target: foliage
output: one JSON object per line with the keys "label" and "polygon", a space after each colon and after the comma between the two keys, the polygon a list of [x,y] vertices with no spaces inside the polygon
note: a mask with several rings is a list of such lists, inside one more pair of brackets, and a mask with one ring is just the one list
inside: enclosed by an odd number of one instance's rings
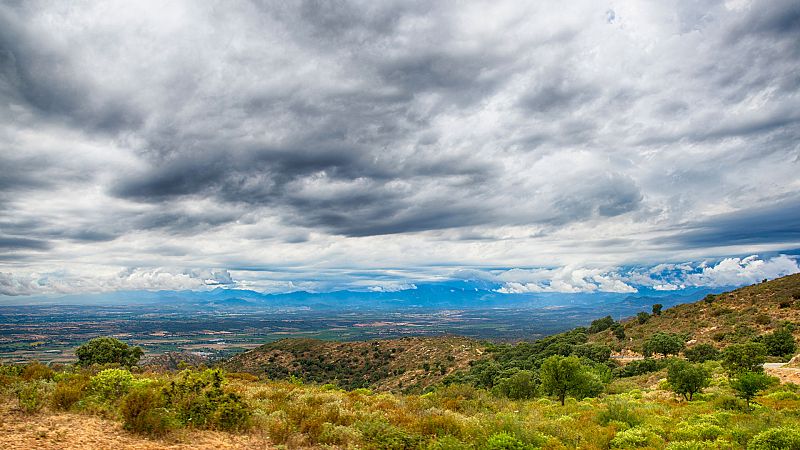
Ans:
{"label": "foliage", "polygon": [[107,364],[117,364],[130,367],[136,365],[143,354],[143,350],[139,347],[130,347],[125,343],[117,339],[108,337],[99,337],[89,341],[76,349],[75,353],[78,359],[78,365]]}
{"label": "foliage", "polygon": [[587,331],[589,334],[593,334],[601,332],[608,329],[616,323],[614,319],[610,315],[599,319],[592,321]]}
{"label": "foliage", "polygon": [[745,400],[748,408],[750,407],[750,403],[755,396],[760,392],[777,383],[780,380],[760,372],[741,372],[730,383],[737,396]]}
{"label": "foliage", "polygon": [[643,324],[647,323],[650,318],[650,314],[646,312],[639,312],[636,317],[639,324]]}
{"label": "foliage", "polygon": [[567,357],[556,355],[546,358],[540,369],[540,377],[543,391],[548,394],[556,396],[563,406],[564,405],[566,396],[570,394],[579,396],[587,390],[590,386],[591,378],[587,376],[586,367],[582,365],[579,359],[573,356]]}
{"label": "foliage", "polygon": [[762,432],[756,435],[750,442],[747,448],[749,450],[800,450],[800,429],[783,427],[781,428],[773,428]]}
{"label": "foliage", "polygon": [[703,362],[711,360],[717,360],[720,356],[720,352],[713,345],[705,343],[698,344],[684,351],[684,355],[687,360],[691,362]]}
{"label": "foliage", "polygon": [[763,343],[769,356],[790,357],[797,351],[797,347],[795,339],[791,331],[785,327],[770,333],[760,336],[753,341]]}
{"label": "foliage", "polygon": [[527,444],[507,433],[503,432],[491,435],[487,440],[483,448],[486,450],[532,450],[536,448],[535,445]]}
{"label": "foliage", "polygon": [[624,326],[623,326],[619,323],[615,323],[611,328],[611,330],[615,337],[619,340],[624,340],[626,336]]}
{"label": "foliage", "polygon": [[538,384],[534,372],[526,370],[519,370],[509,377],[500,379],[492,391],[497,394],[513,399],[528,399],[537,396],[538,392]]}
{"label": "foliage", "polygon": [[42,364],[37,361],[33,361],[33,362],[26,364],[22,370],[20,375],[22,379],[27,380],[50,380],[54,377],[54,372],[51,368],[46,365]]}
{"label": "foliage", "polygon": [[704,388],[709,386],[711,379],[710,373],[702,365],[690,363],[682,360],[676,360],[671,363],[668,369],[667,381],[672,389],[675,393],[683,396],[686,400],[691,401],[694,394],[701,392]]}
{"label": "foliage", "polygon": [[56,384],[51,401],[53,408],[59,410],[70,410],[77,402],[81,400],[83,396],[89,380],[84,376],[68,376],[61,380]]}
{"label": "foliage", "polygon": [[133,375],[128,370],[122,369],[105,369],[94,376],[90,379],[88,387],[90,392],[95,395],[104,400],[113,400],[118,399],[128,391],[133,383]]}
{"label": "foliage", "polygon": [[741,372],[763,372],[762,366],[766,359],[767,350],[763,344],[754,342],[749,342],[744,344],[734,344],[727,347],[722,351],[721,363],[730,378]]}
{"label": "foliage", "polygon": [[663,305],[659,303],[657,303],[652,305],[652,314],[655,316],[660,316],[662,311]]}
{"label": "foliage", "polygon": [[238,430],[246,428],[249,424],[251,414],[250,409],[239,395],[231,392],[226,392],[222,387],[224,375],[220,369],[209,369],[198,372],[187,369],[180,373],[178,379],[171,382],[164,390],[165,401],[168,406],[175,411],[177,418],[182,424],[203,428],[217,428],[225,430]]}
{"label": "foliage", "polygon": [[127,429],[134,432],[151,435],[164,435],[174,424],[168,410],[163,393],[152,386],[142,385],[131,390],[121,401],[120,410],[123,420],[123,426]]}
{"label": "foliage", "polygon": [[676,355],[684,348],[684,339],[680,336],[676,334],[660,332],[656,332],[644,345],[644,353],[647,357],[653,354],[662,354],[665,358],[669,355]]}
{"label": "foliage", "polygon": [[645,359],[631,361],[623,366],[616,368],[613,372],[614,376],[622,378],[636,376],[661,370],[667,367],[669,360],[663,359],[643,358]]}
{"label": "foliage", "polygon": [[46,386],[44,382],[39,380],[32,381],[21,383],[17,386],[16,392],[19,409],[26,414],[31,414],[39,412],[43,407],[45,403],[45,394]]}

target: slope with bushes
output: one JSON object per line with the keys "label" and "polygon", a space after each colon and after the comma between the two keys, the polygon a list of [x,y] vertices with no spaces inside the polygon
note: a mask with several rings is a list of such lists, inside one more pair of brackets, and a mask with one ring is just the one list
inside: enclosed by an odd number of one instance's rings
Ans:
{"label": "slope with bushes", "polygon": [[446,336],[442,337],[413,337],[398,339],[362,342],[335,342],[310,339],[283,339],[240,354],[223,363],[222,367],[230,371],[250,373],[259,376],[274,379],[296,378],[307,382],[330,383],[346,389],[367,388],[378,390],[419,391],[438,382],[447,375],[463,369],[483,354],[484,346],[473,340],[461,337]]}
{"label": "slope with bushes", "polygon": [[608,345],[617,351],[643,352],[645,344],[650,337],[659,332],[676,334],[686,337],[689,346],[705,343],[721,348],[737,343],[743,343],[771,332],[787,329],[796,337],[800,337],[800,273],[745,287],[728,292],[709,296],[694,303],[680,305],[661,311],[659,315],[645,314],[622,321],[623,334],[609,328],[589,336],[590,341]]}

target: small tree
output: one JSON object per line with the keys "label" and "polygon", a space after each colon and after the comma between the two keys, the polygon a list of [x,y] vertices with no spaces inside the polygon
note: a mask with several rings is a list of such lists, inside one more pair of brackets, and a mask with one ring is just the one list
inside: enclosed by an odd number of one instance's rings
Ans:
{"label": "small tree", "polygon": [[501,379],[495,386],[493,392],[512,399],[529,399],[537,396],[538,389],[537,383],[533,372],[526,370],[520,370],[509,377]]}
{"label": "small tree", "polygon": [[750,342],[743,344],[733,344],[724,349],[722,353],[721,365],[726,371],[729,378],[743,372],[763,372],[763,364],[766,360],[767,350],[763,344],[754,342]]}
{"label": "small tree", "polygon": [[710,360],[715,360],[719,358],[720,352],[713,345],[704,343],[694,346],[684,351],[684,357],[691,362],[704,362]]}
{"label": "small tree", "polygon": [[665,357],[671,354],[676,355],[684,348],[684,342],[683,338],[675,334],[671,334],[662,332],[658,332],[651,336],[645,344],[643,349],[646,356],[649,356],[653,354],[661,354]]}
{"label": "small tree", "polygon": [[737,396],[745,400],[747,404],[748,409],[750,409],[750,404],[753,398],[761,392],[779,381],[774,377],[769,376],[763,373],[755,372],[741,372],[735,379],[731,381],[731,385]]}
{"label": "small tree", "polygon": [[675,393],[683,396],[687,401],[691,401],[695,393],[702,392],[702,389],[709,386],[711,377],[709,372],[700,364],[693,364],[682,360],[672,362],[668,370],[667,380],[671,388]]}
{"label": "small tree", "polygon": [[574,394],[583,390],[587,382],[587,378],[585,374],[585,368],[577,357],[572,356],[566,357],[555,355],[544,360],[540,369],[541,386],[545,393],[556,396],[563,407],[565,403],[565,399],[568,394]]}
{"label": "small tree", "polygon": [[764,335],[758,340],[765,345],[768,355],[773,356],[786,357],[791,356],[797,351],[797,346],[793,334],[787,328],[783,328]]}
{"label": "small tree", "polygon": [[625,333],[624,326],[619,323],[615,323],[611,328],[612,332],[617,339],[620,340],[624,340],[626,336]]}
{"label": "small tree", "polygon": [[652,305],[652,314],[655,316],[660,316],[662,311],[663,305],[659,303],[657,303]]}
{"label": "small tree", "polygon": [[640,324],[644,324],[649,320],[650,316],[651,315],[645,312],[639,312],[637,315],[637,319],[639,323]]}
{"label": "small tree", "polygon": [[613,326],[615,323],[614,319],[610,315],[599,319],[592,321],[590,326],[588,329],[588,333],[592,334],[601,332]]}
{"label": "small tree", "polygon": [[108,337],[98,337],[91,340],[77,348],[75,353],[78,358],[78,365],[107,364],[118,364],[129,367],[136,365],[143,354],[143,350],[139,347],[131,347],[125,343],[117,339]]}

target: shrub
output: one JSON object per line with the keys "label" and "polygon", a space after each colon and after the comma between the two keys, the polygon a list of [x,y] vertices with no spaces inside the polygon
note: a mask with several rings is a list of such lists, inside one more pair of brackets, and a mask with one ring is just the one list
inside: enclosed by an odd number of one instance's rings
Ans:
{"label": "shrub", "polygon": [[91,393],[103,400],[115,400],[127,393],[133,383],[133,376],[128,370],[122,369],[105,369],[91,378],[89,382],[89,389]]}
{"label": "shrub", "polygon": [[722,366],[726,371],[730,378],[740,372],[763,372],[762,364],[765,362],[767,352],[766,348],[762,343],[750,342],[743,344],[734,344],[729,346],[723,350],[721,360]]}
{"label": "shrub", "polygon": [[622,340],[626,337],[624,328],[621,324],[617,323],[615,323],[611,328],[612,332],[614,335],[618,340]]}
{"label": "shrub", "polygon": [[42,381],[33,381],[21,383],[17,386],[16,393],[20,410],[27,414],[31,414],[39,412],[44,407],[45,387]]}
{"label": "shrub", "polygon": [[461,450],[466,449],[471,447],[458,439],[452,436],[442,436],[433,441],[427,446],[427,450]]}
{"label": "shrub", "polygon": [[756,435],[750,442],[747,448],[749,450],[800,450],[800,430],[793,428],[785,428],[773,428],[762,432]]}
{"label": "shrub", "polygon": [[763,343],[765,345],[768,355],[772,356],[787,357],[791,356],[797,351],[797,346],[793,334],[786,327],[761,336],[754,341]]}
{"label": "shrub", "polygon": [[644,353],[647,357],[653,354],[661,354],[665,357],[671,354],[676,355],[684,348],[684,339],[680,336],[676,334],[660,332],[657,332],[648,339],[644,346]]}
{"label": "shrub", "polygon": [[529,399],[537,396],[538,386],[533,371],[522,370],[515,373],[509,377],[500,379],[491,392],[513,399]]}
{"label": "shrub", "polygon": [[34,361],[25,365],[20,374],[21,378],[28,381],[33,380],[52,380],[55,372],[49,367],[36,361]]}
{"label": "shrub", "polygon": [[634,427],[627,430],[621,431],[617,433],[610,443],[611,448],[626,448],[649,447],[653,447],[661,441],[660,437],[647,427]]}
{"label": "shrub", "polygon": [[593,334],[603,331],[612,327],[615,323],[614,319],[610,315],[603,318],[592,321],[590,326],[588,329],[588,333]]}
{"label": "shrub", "polygon": [[118,339],[107,337],[99,337],[91,340],[77,348],[75,353],[78,358],[78,365],[107,364],[118,364],[129,367],[136,365],[143,354],[143,350],[139,347],[131,347]]}
{"label": "shrub", "polygon": [[660,316],[662,311],[663,305],[658,303],[652,305],[652,314],[655,316]]}
{"label": "shrub", "polygon": [[392,425],[383,418],[378,420],[369,420],[357,422],[355,426],[362,434],[364,440],[378,448],[389,450],[403,450],[417,447],[421,441],[420,437],[409,433],[399,428]]}
{"label": "shrub", "polygon": [[616,368],[614,371],[614,375],[618,377],[630,377],[644,374],[658,371],[667,366],[667,360],[657,360],[650,358],[643,358],[645,359],[632,361],[621,367]]}
{"label": "shrub", "polygon": [[222,387],[224,376],[221,370],[215,369],[209,369],[199,372],[188,370],[182,372],[177,380],[171,382],[169,386],[163,391],[167,405],[175,411],[180,422],[186,425],[204,428],[219,428],[225,430],[242,430],[249,426],[251,411],[250,407],[236,394],[224,391]]}
{"label": "shrub", "polygon": [[503,433],[496,433],[490,436],[486,441],[483,448],[487,450],[532,450],[536,448],[532,445],[523,442],[510,434],[502,432]]}
{"label": "shrub", "polygon": [[765,314],[760,314],[755,317],[754,321],[758,324],[763,325],[767,325],[771,323],[771,318],[769,315]]}
{"label": "shrub", "polygon": [[650,314],[649,314],[645,312],[639,312],[637,315],[637,320],[639,324],[645,324],[650,318]]}
{"label": "shrub", "polygon": [[680,360],[676,360],[669,366],[667,380],[672,390],[677,394],[681,395],[688,401],[693,400],[693,395],[702,391],[702,389],[709,386],[711,378],[709,372],[699,364],[694,364]]}
{"label": "shrub", "polygon": [[709,304],[713,303],[716,299],[716,296],[713,294],[709,294],[704,297],[704,301]]}
{"label": "shrub", "polygon": [[77,377],[72,377],[68,379],[60,381],[56,384],[51,401],[53,408],[59,410],[68,410],[82,398],[87,384],[85,379]]}
{"label": "shrub", "polygon": [[614,400],[607,403],[606,409],[600,411],[597,416],[597,421],[602,425],[607,425],[612,422],[617,422],[626,424],[629,427],[635,427],[641,423],[641,419],[635,410],[630,406],[629,402],[620,400]]}
{"label": "shrub", "polygon": [[171,421],[168,411],[165,407],[165,401],[162,393],[158,390],[151,386],[138,386],[130,391],[122,400],[120,407],[120,412],[122,416],[124,428],[137,433],[152,435],[164,435],[171,427]]}
{"label": "shrub", "polygon": [[719,359],[720,353],[713,345],[703,343],[696,345],[684,351],[684,357],[691,362],[702,362]]}

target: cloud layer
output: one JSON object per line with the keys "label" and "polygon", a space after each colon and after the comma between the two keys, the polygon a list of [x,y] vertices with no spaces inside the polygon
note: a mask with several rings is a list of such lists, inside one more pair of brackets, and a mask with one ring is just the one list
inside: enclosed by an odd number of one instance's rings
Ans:
{"label": "cloud layer", "polygon": [[196,288],[208,285],[200,274],[221,267],[247,286],[269,290],[363,286],[398,286],[446,277],[456,268],[557,267],[536,272],[548,280],[508,280],[510,290],[592,290],[625,292],[632,285],[606,272],[616,267],[703,259],[798,248],[800,237],[800,9],[796,1],[739,1],[704,3],[672,1],[646,6],[633,2],[452,2],[109,2],[98,3],[16,2],[0,6],[0,269],[5,295],[79,279],[87,289]]}

